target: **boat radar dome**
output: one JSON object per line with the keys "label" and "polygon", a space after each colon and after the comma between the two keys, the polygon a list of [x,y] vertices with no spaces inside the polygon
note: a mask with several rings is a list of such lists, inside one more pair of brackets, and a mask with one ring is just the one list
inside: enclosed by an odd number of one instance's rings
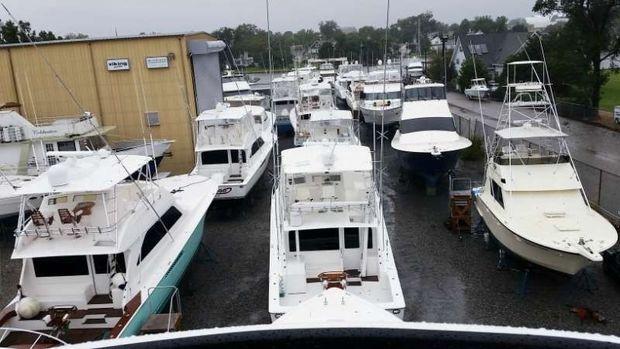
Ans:
{"label": "boat radar dome", "polygon": [[69,178],[69,171],[67,166],[64,162],[60,163],[54,165],[49,168],[48,173],[48,178],[49,184],[53,187],[57,187],[62,186],[68,184]]}
{"label": "boat radar dome", "polygon": [[378,61],[378,65],[381,66],[383,64],[382,60],[379,59]]}
{"label": "boat radar dome", "polygon": [[31,319],[38,315],[41,310],[41,306],[38,300],[34,298],[30,297],[23,297],[18,303],[16,307],[16,311],[21,318],[26,319]]}
{"label": "boat radar dome", "polygon": [[228,106],[226,103],[219,102],[216,104],[216,108],[215,108],[217,112],[221,112],[225,110]]}
{"label": "boat radar dome", "polygon": [[391,64],[392,62],[391,58],[390,60],[389,58],[387,61],[387,64]]}

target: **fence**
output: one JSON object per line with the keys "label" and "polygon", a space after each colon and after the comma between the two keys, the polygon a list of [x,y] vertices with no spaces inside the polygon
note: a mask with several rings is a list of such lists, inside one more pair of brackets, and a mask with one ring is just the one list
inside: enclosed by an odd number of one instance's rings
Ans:
{"label": "fence", "polygon": [[[573,159],[576,168],[585,191],[592,206],[608,219],[616,226],[620,226],[620,175],[609,172],[588,164],[582,161]],[[458,133],[468,138],[478,137],[483,140],[483,133],[482,122],[477,119],[472,119],[454,112],[455,124]],[[487,137],[491,137],[494,131],[494,127],[485,124],[485,129]]]}

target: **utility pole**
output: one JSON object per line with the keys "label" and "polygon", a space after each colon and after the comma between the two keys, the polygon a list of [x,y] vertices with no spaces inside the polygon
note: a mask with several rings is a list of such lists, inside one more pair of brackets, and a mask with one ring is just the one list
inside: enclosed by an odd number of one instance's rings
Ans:
{"label": "utility pole", "polygon": [[449,39],[447,35],[443,34],[442,34],[440,38],[442,45],[442,52],[443,66],[444,84],[444,88],[447,92],[447,70],[445,53],[445,49],[446,43]]}

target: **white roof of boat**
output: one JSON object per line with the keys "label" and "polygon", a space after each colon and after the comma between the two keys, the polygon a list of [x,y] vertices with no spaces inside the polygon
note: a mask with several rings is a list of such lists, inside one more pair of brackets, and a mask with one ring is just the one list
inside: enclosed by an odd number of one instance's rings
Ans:
{"label": "white roof of boat", "polygon": [[[107,151],[98,151],[92,155],[80,158],[71,157],[61,163],[51,166],[47,171],[26,184],[17,191],[21,195],[31,195],[52,193],[97,192],[107,191],[117,184],[123,181],[130,175],[139,170],[150,161],[150,157],[135,155],[119,155],[115,156]],[[66,182],[61,185],[52,185],[53,182]]]}
{"label": "white roof of boat", "polygon": [[358,145],[338,144],[317,144],[289,149],[282,151],[282,170],[284,174],[307,173],[323,173],[327,171],[339,172],[362,171],[372,171],[372,163],[370,151],[368,147]]}
{"label": "white roof of boat", "polygon": [[536,126],[529,123],[525,123],[524,125],[520,126],[506,128],[495,131],[495,134],[504,139],[520,139],[543,138],[559,138],[568,136],[561,131],[548,127],[544,126]]}
{"label": "white roof of boat", "polygon": [[296,80],[297,79],[293,76],[285,75],[284,76],[276,77],[272,80],[273,83],[282,82],[295,82]]}
{"label": "white roof of boat", "polygon": [[337,120],[341,120],[345,119],[348,120],[352,120],[353,118],[351,111],[347,110],[332,109],[330,110],[317,110],[311,112],[311,121],[322,121]]}
{"label": "white roof of boat", "polygon": [[441,100],[424,100],[409,102],[404,102],[402,108],[401,120],[434,117],[452,117],[447,100],[443,99]]}
{"label": "white roof of boat", "polygon": [[475,78],[470,80],[473,82],[476,81],[484,81],[487,79],[483,78]]}
{"label": "white roof of boat", "polygon": [[309,83],[301,84],[300,87],[299,87],[301,91],[309,91],[321,89],[331,89],[331,85],[327,82],[311,82],[313,83]]}
{"label": "white roof of boat", "polygon": [[203,111],[196,119],[197,121],[216,120],[221,120],[230,119],[228,120],[240,119],[250,114],[254,115],[262,113],[264,110],[264,108],[259,106],[245,105],[247,106],[231,107],[227,106],[217,107],[213,109]]}
{"label": "white roof of boat", "polygon": [[403,87],[406,89],[425,88],[428,87],[442,87],[443,89],[444,85],[442,83],[432,82],[429,81],[429,82],[422,83],[418,82],[412,84],[406,85]]}
{"label": "white roof of boat", "polygon": [[242,91],[249,90],[251,89],[249,83],[246,81],[232,81],[230,82],[226,82],[222,83],[222,86],[223,92],[229,92]]}
{"label": "white roof of boat", "polygon": [[368,84],[364,85],[364,92],[367,93],[381,93],[385,91],[386,92],[393,92],[400,91],[401,89],[401,84],[397,82],[389,82],[384,85],[383,83],[375,84]]}
{"label": "white roof of boat", "polygon": [[523,61],[520,61],[508,62],[507,65],[528,65],[537,64],[541,64],[545,63],[543,61],[535,60],[527,60]]}

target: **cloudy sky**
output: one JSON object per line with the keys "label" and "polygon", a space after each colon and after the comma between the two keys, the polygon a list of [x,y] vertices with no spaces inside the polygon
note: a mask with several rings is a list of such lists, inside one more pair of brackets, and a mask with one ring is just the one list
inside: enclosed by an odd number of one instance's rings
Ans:
{"label": "cloudy sky", "polygon": [[[49,29],[61,35],[71,32],[81,32],[93,36],[113,36],[116,28],[119,35],[137,34],[141,32],[172,32],[196,30],[210,31],[223,26],[235,26],[241,23],[252,23],[266,29],[265,0],[41,0],[0,0],[10,9],[15,17],[30,21],[33,29]],[[384,26],[385,20],[386,0],[270,0],[272,30],[278,31],[289,30],[295,31],[304,28],[316,28],[320,20],[334,19],[342,26],[360,27],[365,25]],[[504,15],[510,18],[532,16],[531,10],[534,0],[391,0],[391,20],[401,18],[427,11],[432,11],[436,18],[447,23],[458,22],[464,18],[472,18],[477,15],[487,14],[493,16]],[[4,20],[8,18],[4,10],[0,9],[0,19]]]}

